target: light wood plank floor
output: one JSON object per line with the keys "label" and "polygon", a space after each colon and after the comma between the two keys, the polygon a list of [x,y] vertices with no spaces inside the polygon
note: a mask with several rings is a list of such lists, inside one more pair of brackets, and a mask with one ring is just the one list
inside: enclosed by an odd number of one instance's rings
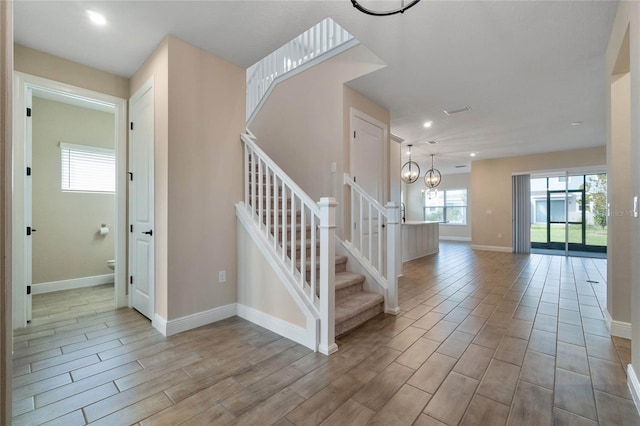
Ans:
{"label": "light wood plank floor", "polygon": [[339,339],[339,352],[327,358],[249,322],[236,317],[164,339],[135,311],[123,309],[33,324],[17,332],[14,365],[14,424],[20,424],[189,425],[239,424],[254,425],[351,425],[355,424],[478,425],[640,425],[640,421],[627,389],[624,365],[630,361],[630,341],[609,338],[602,312],[606,295],[606,260],[475,252],[463,243],[443,243],[439,254],[405,264],[400,293],[402,313],[397,316],[381,315]]}

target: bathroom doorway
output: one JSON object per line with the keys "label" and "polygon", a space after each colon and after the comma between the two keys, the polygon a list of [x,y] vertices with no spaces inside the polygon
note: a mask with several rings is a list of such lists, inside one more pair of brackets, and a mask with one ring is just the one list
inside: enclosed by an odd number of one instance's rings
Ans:
{"label": "bathroom doorway", "polygon": [[14,176],[16,190],[14,197],[14,254],[13,283],[14,328],[23,327],[32,320],[41,323],[64,321],[126,306],[125,265],[126,176],[125,169],[126,104],[123,100],[35,77],[17,73],[16,86],[16,110],[24,109],[25,113],[16,128],[16,142],[23,142],[24,146],[16,148]]}

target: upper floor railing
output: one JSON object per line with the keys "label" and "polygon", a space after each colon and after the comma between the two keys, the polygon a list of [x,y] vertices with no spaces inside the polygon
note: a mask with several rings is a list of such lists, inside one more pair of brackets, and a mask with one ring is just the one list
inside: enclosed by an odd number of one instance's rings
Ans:
{"label": "upper floor railing", "polygon": [[350,41],[355,40],[353,36],[329,17],[309,29],[247,69],[246,94],[246,115],[248,123],[265,95],[275,80],[283,75],[295,70],[326,53]]}

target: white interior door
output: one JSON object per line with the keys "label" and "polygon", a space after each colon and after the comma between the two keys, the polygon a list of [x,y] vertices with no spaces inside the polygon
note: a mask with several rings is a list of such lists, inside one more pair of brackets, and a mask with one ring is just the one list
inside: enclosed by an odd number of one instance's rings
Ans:
{"label": "white interior door", "polygon": [[130,155],[129,159],[130,173],[129,203],[130,207],[130,260],[129,267],[130,301],[132,307],[152,320],[154,313],[154,218],[154,106],[153,83],[148,81],[130,100],[130,133],[129,137]]}
{"label": "white interior door", "polygon": [[25,162],[26,166],[25,173],[25,183],[24,210],[26,229],[25,249],[24,253],[25,265],[25,286],[24,290],[26,293],[25,306],[26,320],[31,322],[32,316],[32,249],[34,233],[36,232],[32,219],[32,154],[32,119],[33,115],[32,106],[32,88],[27,88],[25,94],[26,115],[25,132]]}
{"label": "white interior door", "polygon": [[[355,182],[366,192],[380,203],[384,205],[385,195],[385,180],[386,176],[385,155],[385,143],[388,131],[386,125],[358,111],[352,110],[351,117],[350,173]],[[366,209],[359,211],[360,205],[356,203],[354,214],[352,218],[353,231],[357,233],[359,228],[363,235],[362,247],[356,247],[367,256],[371,255],[373,259],[377,258],[378,237],[380,238],[377,232],[378,226],[377,214],[371,213]],[[368,242],[371,241],[371,248]]]}

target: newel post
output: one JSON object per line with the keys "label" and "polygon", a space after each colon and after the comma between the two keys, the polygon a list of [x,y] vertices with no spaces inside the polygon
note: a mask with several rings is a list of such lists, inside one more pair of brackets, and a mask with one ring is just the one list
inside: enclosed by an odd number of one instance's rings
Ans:
{"label": "newel post", "polygon": [[401,272],[402,265],[400,207],[398,203],[394,202],[389,202],[385,205],[387,214],[387,296],[385,300],[385,312],[392,314],[398,314],[400,310],[398,304],[398,276]]}
{"label": "newel post", "polygon": [[320,199],[319,205],[320,211],[320,299],[320,341],[317,350],[323,354],[328,355],[338,350],[335,340],[335,226],[336,209],[337,203],[335,198],[324,197]]}

